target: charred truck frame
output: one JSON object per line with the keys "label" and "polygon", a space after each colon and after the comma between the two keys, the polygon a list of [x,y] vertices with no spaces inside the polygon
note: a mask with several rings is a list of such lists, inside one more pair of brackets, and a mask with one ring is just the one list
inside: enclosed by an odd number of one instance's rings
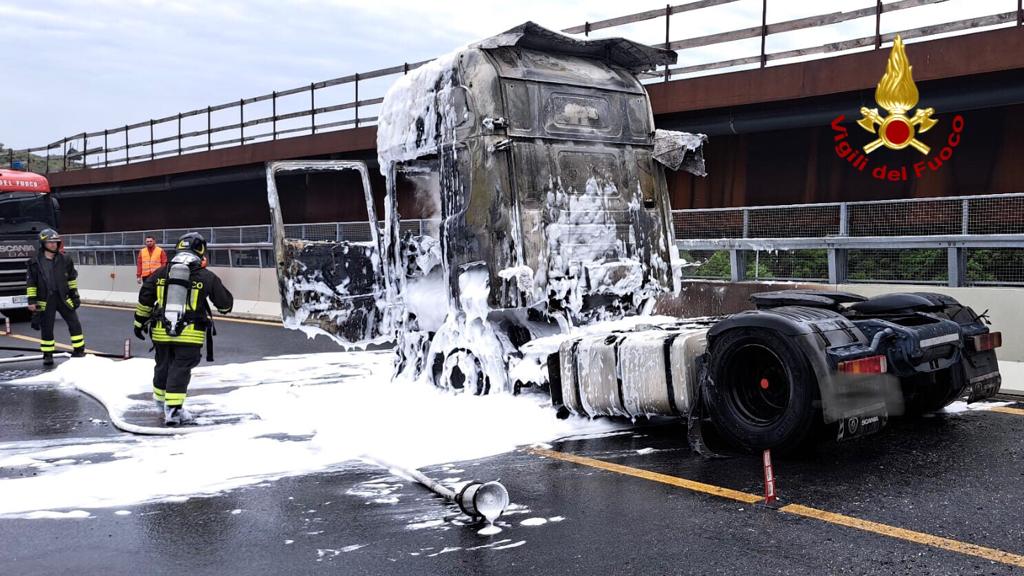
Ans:
{"label": "charred truck frame", "polygon": [[[947,404],[970,388],[972,400],[997,392],[1000,380],[992,347],[999,343],[976,314],[947,297],[928,294],[865,301],[856,295],[802,292],[758,296],[758,310],[718,320],[684,321],[644,316],[659,294],[678,288],[665,167],[703,175],[702,135],[655,130],[649,98],[636,74],[675,61],[675,53],[622,39],[576,40],[528,23],[423,65],[396,82],[384,97],[378,123],[378,159],[387,187],[380,224],[365,163],[346,161],[274,162],[266,170],[284,325],[347,343],[396,342],[396,375],[479,394],[536,385],[549,390],[555,403],[577,414],[626,416],[673,415],[708,421],[728,440],[746,448],[785,446],[801,441],[816,423],[836,425],[843,438],[877,429],[906,402],[926,410]],[[363,187],[370,231],[367,242],[288,238],[277,181],[339,171],[356,171]],[[402,230],[399,197],[434,224],[426,235]],[[639,320],[602,329],[602,321],[639,315]]]}

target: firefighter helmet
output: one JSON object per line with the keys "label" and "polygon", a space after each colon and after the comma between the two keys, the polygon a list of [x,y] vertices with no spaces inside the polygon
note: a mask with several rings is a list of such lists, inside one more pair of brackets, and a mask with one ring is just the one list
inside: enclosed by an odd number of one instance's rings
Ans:
{"label": "firefighter helmet", "polygon": [[58,232],[50,228],[46,228],[40,232],[39,236],[40,246],[45,250],[47,250],[46,245],[49,242],[56,242],[58,245],[57,250],[51,252],[59,252],[62,244],[62,238]]}
{"label": "firefighter helmet", "polygon": [[176,245],[176,250],[181,251],[186,250],[191,252],[200,258],[205,256],[207,247],[207,243],[204,237],[199,232],[189,232],[180,237]]}

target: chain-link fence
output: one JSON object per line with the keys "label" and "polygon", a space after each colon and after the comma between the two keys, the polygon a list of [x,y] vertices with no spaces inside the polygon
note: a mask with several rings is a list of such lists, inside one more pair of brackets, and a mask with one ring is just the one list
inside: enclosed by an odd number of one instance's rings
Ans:
{"label": "chain-link fence", "polygon": [[997,248],[993,249],[966,249],[966,285],[1024,285],[1024,248]]}
{"label": "chain-link fence", "polygon": [[847,255],[848,263],[847,279],[852,282],[879,282],[937,284],[946,284],[948,280],[947,255],[944,249],[883,249],[850,250]]}
{"label": "chain-link fence", "polygon": [[[828,255],[826,249],[807,249],[809,250],[765,251],[753,251],[745,253],[740,264],[744,269],[744,278],[751,280],[805,281],[828,282]],[[684,278],[729,280],[731,276],[731,255],[729,250],[707,251],[696,250],[679,252],[682,263],[682,274]]]}

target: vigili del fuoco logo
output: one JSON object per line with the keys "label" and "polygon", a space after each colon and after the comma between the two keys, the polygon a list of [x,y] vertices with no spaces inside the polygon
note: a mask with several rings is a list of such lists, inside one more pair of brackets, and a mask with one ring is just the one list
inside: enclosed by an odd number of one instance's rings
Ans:
{"label": "vigili del fuoco logo", "polygon": [[[940,121],[932,117],[935,109],[918,107],[919,93],[912,76],[912,68],[907,57],[901,37],[897,36],[892,47],[884,74],[878,84],[875,93],[876,104],[887,114],[880,113],[878,108],[862,107],[857,125],[874,137],[860,147],[851,143],[847,129],[841,125],[846,115],[841,115],[832,121],[836,154],[861,172],[869,172],[876,180],[907,181],[912,178],[921,178],[927,173],[937,171],[952,157],[954,150],[959,144],[965,121],[960,114],[953,117],[949,134],[936,153],[930,156],[932,149],[924,135]],[[893,166],[871,162],[868,155],[882,147],[897,151],[912,148],[925,158],[910,158],[901,164]]]}

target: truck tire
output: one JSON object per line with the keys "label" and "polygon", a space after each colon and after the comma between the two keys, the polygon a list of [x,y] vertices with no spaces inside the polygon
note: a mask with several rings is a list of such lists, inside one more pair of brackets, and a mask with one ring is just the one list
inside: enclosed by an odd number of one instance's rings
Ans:
{"label": "truck tire", "polygon": [[13,322],[26,322],[30,320],[33,313],[26,308],[19,308],[17,309],[12,309],[4,310],[3,314]]}
{"label": "truck tire", "polygon": [[777,332],[762,328],[739,328],[722,333],[710,345],[708,371],[709,379],[706,383],[707,408],[713,424],[723,439],[743,449],[754,451],[772,448],[789,453],[803,447],[818,418],[816,405],[817,385],[812,369],[803,353],[793,342]]}
{"label": "truck tire", "polygon": [[475,395],[487,395],[490,390],[490,380],[485,373],[480,362],[472,352],[465,348],[457,348],[450,351],[446,356],[436,355],[432,363],[432,369],[434,386],[459,393],[466,392]]}
{"label": "truck tire", "polygon": [[908,415],[919,415],[938,411],[952,403],[964,394],[967,385],[962,365],[956,364],[946,369],[930,374],[922,374],[906,379],[902,382],[905,404],[905,410]]}

